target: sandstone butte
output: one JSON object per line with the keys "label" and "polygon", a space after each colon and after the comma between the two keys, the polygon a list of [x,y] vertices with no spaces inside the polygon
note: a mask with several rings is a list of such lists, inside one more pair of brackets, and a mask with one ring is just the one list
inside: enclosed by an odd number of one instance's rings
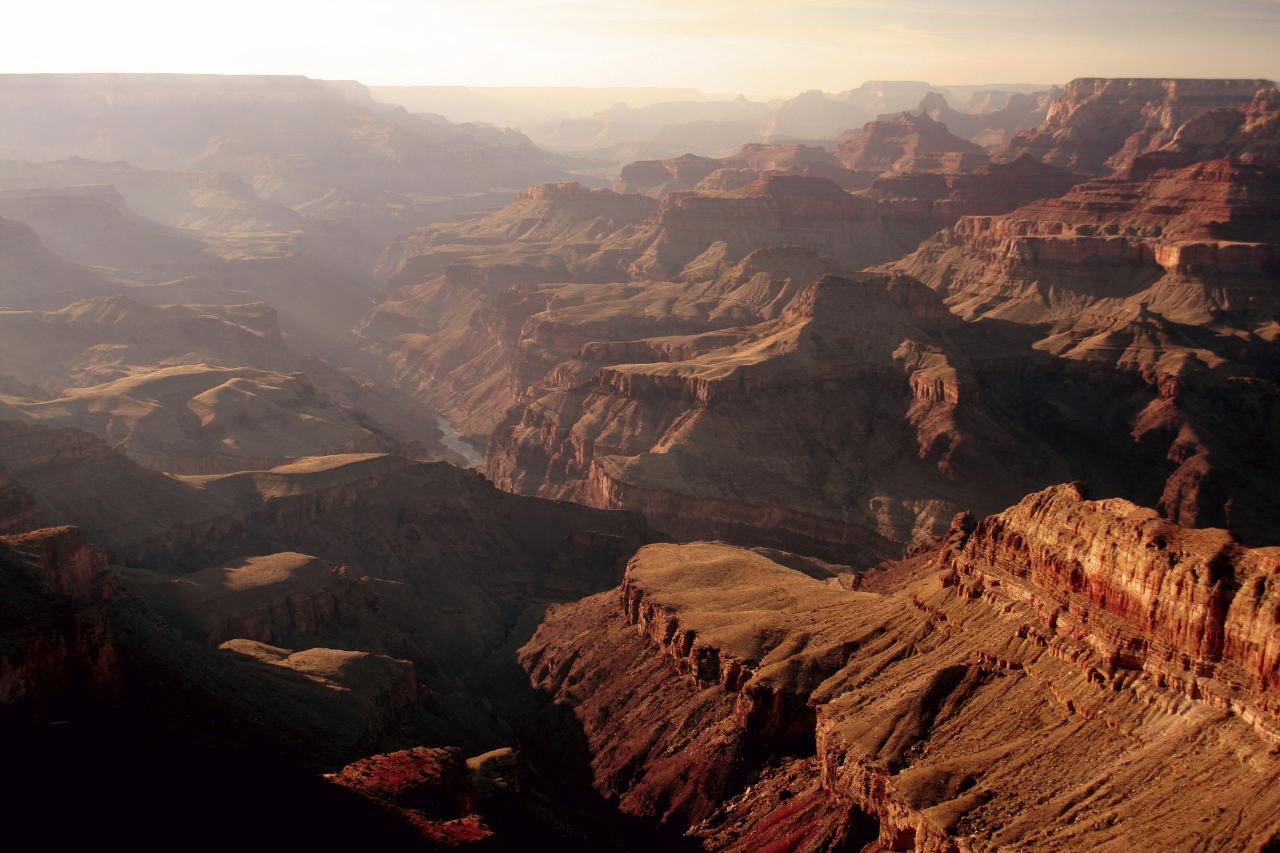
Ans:
{"label": "sandstone butte", "polygon": [[553,609],[520,657],[533,682],[574,713],[590,744],[594,785],[624,810],[672,825],[716,850],[871,848],[877,850],[1247,848],[1273,843],[1280,826],[1277,677],[1276,583],[1280,550],[1244,548],[1222,530],[1182,528],[1124,500],[1089,500],[1075,484],[1051,487],[979,522],[962,514],[938,549],[855,581],[716,543],[646,546],[631,560],[621,588]]}
{"label": "sandstone butte", "polygon": [[866,124],[861,131],[847,135],[835,149],[834,156],[848,168],[857,171],[914,173],[971,171],[987,163],[987,154],[980,146],[951,134],[945,125],[926,115],[905,112],[891,119],[882,119]]}

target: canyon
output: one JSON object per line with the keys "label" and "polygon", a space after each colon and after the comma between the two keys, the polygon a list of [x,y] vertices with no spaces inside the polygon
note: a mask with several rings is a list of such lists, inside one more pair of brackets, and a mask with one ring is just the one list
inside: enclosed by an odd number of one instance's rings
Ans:
{"label": "canyon", "polygon": [[[1273,653],[1262,637],[1273,637],[1275,548],[1245,549],[1223,531],[1184,529],[1124,500],[1089,501],[1076,484],[1041,491],[981,522],[961,514],[918,576],[890,565],[861,585],[714,542],[647,546],[632,559],[621,588],[555,609],[520,655],[533,681],[574,712],[591,742],[594,782],[629,812],[688,827],[691,835],[718,849],[806,849],[957,850],[999,847],[1260,846],[1274,842],[1275,712]],[[1240,790],[1256,791],[1260,799],[1241,801]]]}
{"label": "canyon", "polygon": [[377,86],[299,76],[0,75],[0,543],[0,739],[24,788],[10,804],[57,844],[104,838],[144,801],[159,815],[129,838],[148,845],[206,825],[210,841],[438,849],[885,851],[1271,849],[1280,844],[1280,540],[1280,357],[1280,92],[1271,81],[1079,78],[1060,86],[951,86],[895,81],[776,99],[709,97],[695,90],[512,90]]}

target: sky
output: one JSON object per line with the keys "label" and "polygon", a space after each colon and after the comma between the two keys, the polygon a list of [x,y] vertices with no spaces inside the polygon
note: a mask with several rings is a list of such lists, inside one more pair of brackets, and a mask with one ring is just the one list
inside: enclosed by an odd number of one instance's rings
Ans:
{"label": "sky", "polygon": [[695,87],[714,93],[787,94],[815,88],[839,92],[871,79],[924,80],[937,84],[1058,83],[1080,76],[1280,77],[1280,0],[949,0],[498,0],[217,0],[5,0],[5,26],[0,32],[0,72],[143,72],[296,74],[377,84]]}

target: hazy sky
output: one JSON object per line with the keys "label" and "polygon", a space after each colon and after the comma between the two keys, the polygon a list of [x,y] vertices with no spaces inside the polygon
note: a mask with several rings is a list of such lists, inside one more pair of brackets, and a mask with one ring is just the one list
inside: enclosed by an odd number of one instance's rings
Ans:
{"label": "hazy sky", "polygon": [[0,72],[130,71],[144,72],[291,73],[376,83],[503,85],[620,85],[695,86],[709,91],[787,94],[810,88],[844,90],[869,79],[924,79],[934,83],[1059,82],[1078,76],[1280,76],[1280,0],[949,0],[813,0],[793,3],[777,0],[287,0],[5,0],[4,26],[0,33]]}

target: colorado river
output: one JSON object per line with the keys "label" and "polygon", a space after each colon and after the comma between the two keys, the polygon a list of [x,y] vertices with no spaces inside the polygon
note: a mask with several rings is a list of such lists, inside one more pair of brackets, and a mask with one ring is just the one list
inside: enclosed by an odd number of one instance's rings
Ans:
{"label": "colorado river", "polygon": [[436,413],[437,423],[443,434],[442,443],[445,447],[463,457],[468,468],[477,468],[483,459],[483,454],[476,450],[473,446],[462,440],[457,430],[451,421],[441,414]]}

